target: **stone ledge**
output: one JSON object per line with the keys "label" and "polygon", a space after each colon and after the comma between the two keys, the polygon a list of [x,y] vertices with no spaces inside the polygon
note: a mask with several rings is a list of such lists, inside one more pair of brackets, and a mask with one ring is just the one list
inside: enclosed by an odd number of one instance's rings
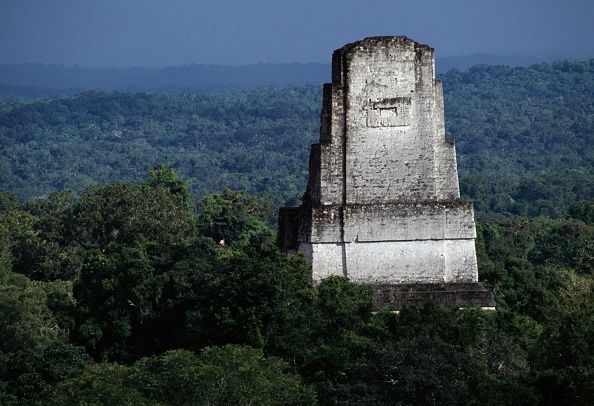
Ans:
{"label": "stone ledge", "polygon": [[475,239],[476,234],[472,204],[458,200],[449,201],[426,201],[414,203],[395,202],[376,204],[321,205],[311,209],[311,225],[304,229],[305,235],[300,236],[300,241],[313,243],[336,242],[412,241],[417,240],[464,239]]}
{"label": "stone ledge", "polygon": [[486,309],[491,309],[495,308],[495,301],[492,293],[485,288],[482,283],[476,282],[468,283],[402,284],[380,284],[374,285],[373,301],[376,308],[381,310],[388,309],[399,310],[406,306],[421,306],[429,301],[439,305],[456,308],[478,305]]}

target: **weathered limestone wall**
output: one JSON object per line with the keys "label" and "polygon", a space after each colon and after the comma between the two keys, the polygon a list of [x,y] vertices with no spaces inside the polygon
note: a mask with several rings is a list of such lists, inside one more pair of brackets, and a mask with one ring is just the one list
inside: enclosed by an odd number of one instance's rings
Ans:
{"label": "weathered limestone wall", "polygon": [[431,48],[418,47],[415,43],[403,41],[399,43],[383,42],[371,43],[354,48],[355,52],[348,53],[346,59],[347,66],[345,78],[348,91],[348,107],[346,117],[348,139],[346,153],[347,157],[346,170],[347,203],[380,203],[388,201],[414,201],[432,199],[435,194],[435,179],[433,175],[434,139],[432,128],[434,80]]}
{"label": "weathered limestone wall", "polygon": [[323,101],[320,134],[320,179],[309,185],[308,192],[314,204],[342,204],[344,189],[344,126],[344,93],[340,84],[324,84]]}
{"label": "weathered limestone wall", "polygon": [[454,144],[445,138],[443,112],[443,97],[441,83],[435,80],[433,49],[401,37],[389,38],[374,38],[349,45],[335,52],[333,56],[333,83],[325,85],[320,140],[320,169],[322,174],[318,183],[311,185],[311,195],[324,205],[350,203],[380,203],[388,201],[411,201],[459,198]]}
{"label": "weathered limestone wall", "polygon": [[308,214],[308,227],[303,230],[300,241],[317,243],[342,241],[346,242],[381,241],[433,240],[452,239],[476,239],[476,232],[472,209],[469,203],[457,201],[448,202],[438,202],[409,204],[405,203],[393,204],[369,205],[322,206],[313,208]]}
{"label": "weathered limestone wall", "polygon": [[432,283],[477,282],[478,278],[474,239],[446,240],[428,240],[337,243],[303,243],[300,249],[311,262],[315,271],[314,280],[320,280],[332,275],[347,276],[353,281],[368,283]]}
{"label": "weathered limestone wall", "polygon": [[299,249],[312,264],[314,281],[331,275],[344,275],[355,281],[381,284],[436,283],[472,283],[478,280],[474,241],[476,234],[472,204],[460,201],[454,142],[445,138],[442,85],[436,80],[433,49],[404,37],[374,37],[350,44],[334,52],[332,60],[332,83],[324,85],[319,144],[312,145],[310,160],[310,177],[303,205],[298,209],[282,209],[279,219],[279,243],[286,252]]}

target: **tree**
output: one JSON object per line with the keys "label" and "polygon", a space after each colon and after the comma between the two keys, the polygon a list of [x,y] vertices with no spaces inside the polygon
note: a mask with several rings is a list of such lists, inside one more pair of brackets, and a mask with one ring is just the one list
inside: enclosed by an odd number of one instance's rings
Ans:
{"label": "tree", "polygon": [[94,355],[104,359],[121,360],[128,359],[134,352],[132,339],[142,324],[152,318],[162,297],[163,290],[168,281],[168,275],[155,267],[143,246],[135,247],[126,247],[111,245],[104,251],[92,250],[87,253],[80,276],[74,286],[74,293],[82,319],[78,329],[80,339]]}
{"label": "tree", "polygon": [[182,180],[176,173],[173,168],[167,166],[159,165],[150,169],[148,178],[144,183],[147,187],[156,189],[161,188],[168,190],[172,195],[180,198],[182,202],[188,211],[194,210],[194,200],[193,196],[190,192],[188,183]]}
{"label": "tree", "polygon": [[201,203],[202,210],[199,215],[198,226],[200,233],[211,238],[217,243],[222,242],[228,245],[249,243],[251,238],[268,230],[264,223],[269,216],[269,209],[263,201],[245,193],[226,190],[221,194],[213,194],[204,198]]}
{"label": "tree", "polygon": [[47,296],[44,284],[31,282],[25,276],[7,272],[0,272],[0,383],[4,382],[5,388],[0,390],[4,392],[8,399],[12,397],[29,401],[40,399],[53,383],[70,377],[91,361],[84,348],[71,345],[68,341],[67,331],[62,330],[47,304]]}
{"label": "tree", "polygon": [[138,391],[126,384],[126,379],[129,373],[128,368],[121,365],[115,364],[100,363],[90,365],[86,368],[78,375],[62,382],[57,385],[44,403],[52,405],[84,405],[95,404],[99,405],[122,404],[133,406],[155,405],[157,403],[144,397]]}
{"label": "tree", "polygon": [[80,250],[72,241],[72,210],[73,198],[69,191],[51,193],[48,198],[31,200],[23,208],[10,211],[0,212],[0,238],[6,242],[5,246],[10,252],[12,271],[26,275],[31,279],[46,281],[60,279],[71,279],[76,276],[80,267]]}
{"label": "tree", "polygon": [[191,352],[182,350],[170,351],[162,355],[141,359],[129,368],[115,364],[97,364],[87,367],[79,376],[67,380],[57,385],[49,403],[82,405],[87,404],[160,404],[181,405],[198,404],[221,405],[241,405],[254,404],[269,405],[284,404],[307,405],[315,403],[315,394],[310,387],[303,385],[299,376],[291,371],[286,362],[274,357],[265,357],[257,350],[248,347],[230,346],[206,348],[198,357]]}
{"label": "tree", "polygon": [[43,348],[58,339],[60,332],[51,313],[46,305],[46,294],[41,288],[28,280],[25,276],[11,273],[1,273],[0,278],[0,353],[9,353],[30,348]]}
{"label": "tree", "polygon": [[4,191],[0,191],[0,212],[5,211],[14,211],[20,209],[21,205],[17,196],[13,193],[8,192]]}
{"label": "tree", "polygon": [[582,221],[587,224],[594,225],[594,201],[587,201],[583,200],[577,203],[576,203],[569,208],[568,213],[571,218],[577,219]]}
{"label": "tree", "polygon": [[586,405],[594,403],[594,282],[591,277],[569,273],[567,282],[562,292],[560,301],[557,307],[550,309],[550,313],[537,349],[535,364],[535,370],[537,374],[537,384],[543,395],[543,404],[549,405],[562,404],[573,404]]}
{"label": "tree", "polygon": [[288,259],[280,253],[270,232],[266,230],[264,234],[253,237],[250,245],[227,249],[221,248],[208,283],[196,308],[189,310],[187,314],[188,332],[198,342],[221,345],[227,343],[249,344],[260,349],[275,339],[275,335],[284,323],[289,312],[299,312],[312,298],[313,293],[310,280],[310,270],[301,258]]}
{"label": "tree", "polygon": [[111,243],[133,246],[137,244],[148,243],[177,245],[189,242],[195,234],[195,214],[191,205],[191,200],[180,183],[176,181],[172,173],[162,169],[156,171],[145,184],[131,184],[119,183],[94,186],[87,189],[74,209],[77,227],[76,231],[83,245],[89,247],[105,247]]}

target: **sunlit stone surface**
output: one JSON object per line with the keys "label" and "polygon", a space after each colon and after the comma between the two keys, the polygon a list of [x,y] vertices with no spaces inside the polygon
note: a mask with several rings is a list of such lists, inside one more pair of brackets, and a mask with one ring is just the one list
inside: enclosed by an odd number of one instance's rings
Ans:
{"label": "sunlit stone surface", "polygon": [[433,49],[404,37],[373,37],[347,45],[335,51],[332,60],[332,83],[324,85],[320,141],[311,148],[309,183],[300,208],[281,208],[279,215],[279,245],[288,254],[301,251],[312,265],[314,283],[331,275],[345,276],[354,281],[389,287],[390,296],[380,292],[376,296],[377,305],[401,307],[398,285],[405,286],[408,296],[416,290],[409,287],[419,285],[419,295],[450,305],[463,305],[471,300],[458,292],[473,291],[472,298],[486,307],[494,306],[492,295],[479,284],[474,241],[476,234],[472,204],[460,200],[454,142],[445,138],[442,85],[436,80]]}

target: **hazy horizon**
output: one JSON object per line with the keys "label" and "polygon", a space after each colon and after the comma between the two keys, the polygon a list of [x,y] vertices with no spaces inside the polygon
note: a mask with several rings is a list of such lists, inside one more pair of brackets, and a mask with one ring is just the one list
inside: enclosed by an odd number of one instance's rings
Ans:
{"label": "hazy horizon", "polygon": [[[192,62],[176,65],[157,65],[153,66],[143,65],[136,65],[116,66],[112,65],[98,66],[83,65],[76,63],[69,64],[65,63],[41,62],[29,61],[9,63],[0,63],[0,66],[36,65],[52,67],[91,69],[153,69],[157,70],[171,68],[176,68],[192,66],[235,67],[237,68],[264,65],[330,65],[330,61],[331,55],[328,55],[328,61],[312,62],[303,61],[283,62],[258,62],[231,64],[208,63]],[[580,56],[558,56],[554,54],[531,55],[521,54],[498,54],[478,53],[476,54],[454,55],[444,55],[436,58],[438,64],[440,60],[486,59],[501,60],[505,64],[512,66],[527,66],[533,64],[544,63],[565,60],[585,60],[594,59],[594,53],[590,56],[586,55]],[[478,62],[478,64],[498,64],[487,62]],[[508,60],[517,60],[518,62],[509,63]]]}
{"label": "hazy horizon", "polygon": [[188,65],[229,65],[234,66],[281,63],[327,63],[333,50],[345,44],[368,36],[385,35],[404,35],[435,48],[437,58],[462,58],[480,55],[505,58],[523,58],[536,61],[548,61],[556,59],[587,59],[594,56],[594,23],[594,1],[576,0],[557,2],[548,0],[504,1],[495,2],[454,0],[450,1],[366,1],[342,0],[287,2],[272,0],[254,0],[246,3],[239,0],[201,1],[180,0],[168,2],[161,0],[107,0],[100,2],[89,0],[3,0],[0,4],[0,65],[33,63],[94,68],[111,67],[148,67],[157,68]]}

